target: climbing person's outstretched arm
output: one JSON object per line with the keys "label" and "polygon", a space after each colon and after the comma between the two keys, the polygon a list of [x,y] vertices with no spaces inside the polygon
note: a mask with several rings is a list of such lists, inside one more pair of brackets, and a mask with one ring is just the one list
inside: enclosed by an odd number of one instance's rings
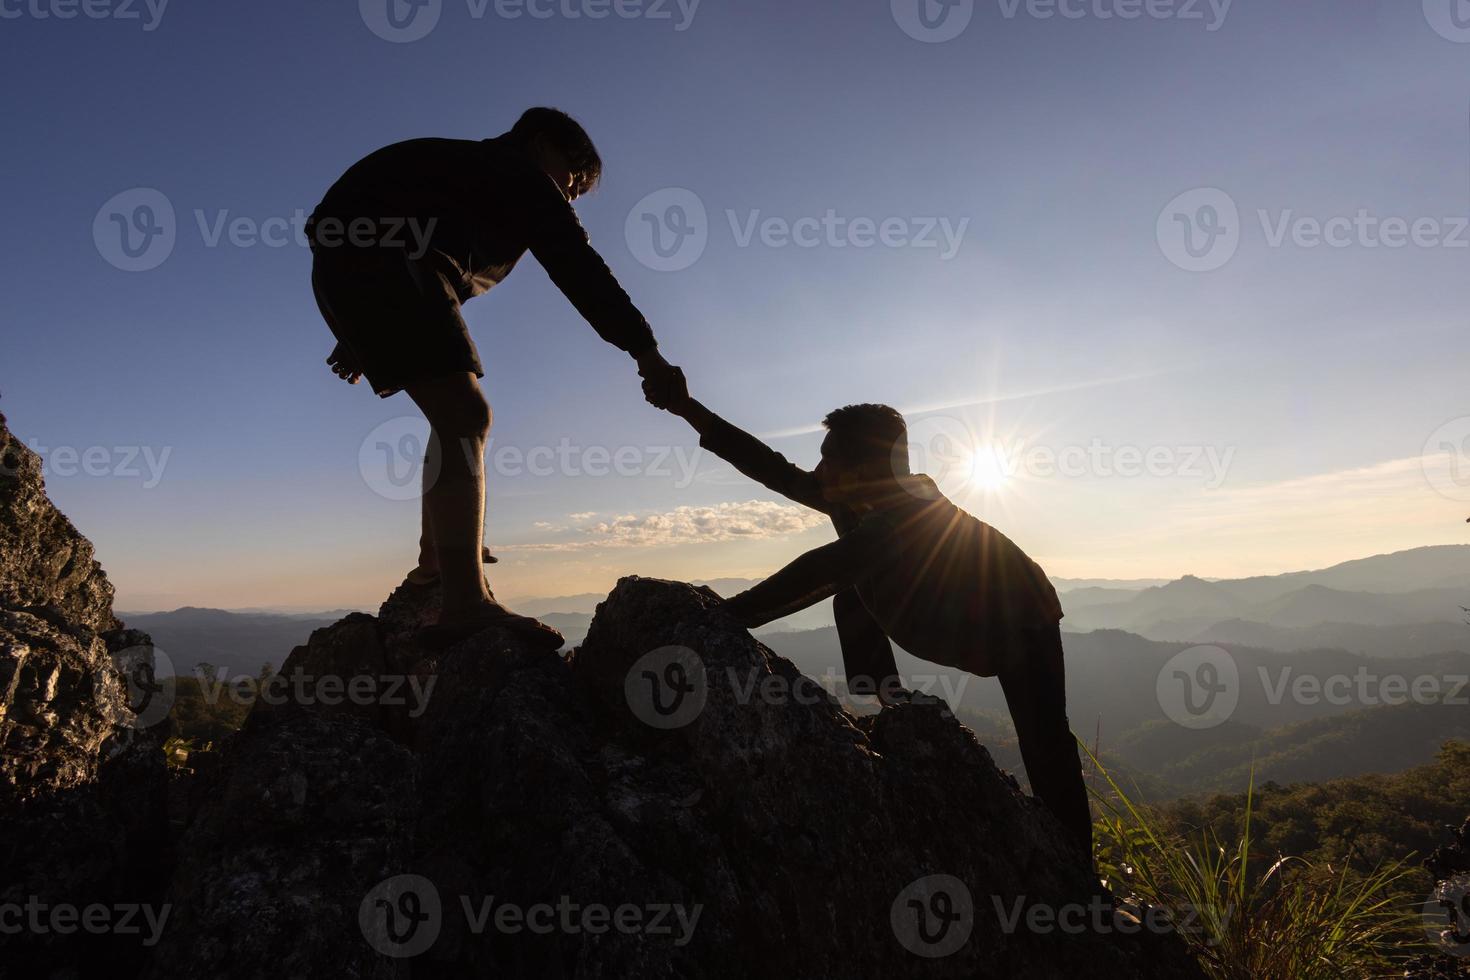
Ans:
{"label": "climbing person's outstretched arm", "polygon": [[797,466],[753,436],[728,422],[688,395],[683,373],[676,370],[677,374],[671,390],[657,391],[647,382],[644,386],[645,394],[651,403],[686,420],[700,436],[700,446],[712,452],[732,465],[744,475],[794,501],[825,513],[832,513],[832,506],[824,498],[816,475]]}

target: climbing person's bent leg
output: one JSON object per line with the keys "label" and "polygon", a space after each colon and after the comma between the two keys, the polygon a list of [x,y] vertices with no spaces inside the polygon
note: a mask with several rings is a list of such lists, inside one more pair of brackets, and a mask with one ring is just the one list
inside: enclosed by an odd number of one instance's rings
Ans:
{"label": "climbing person's bent leg", "polygon": [[1065,673],[1060,631],[1056,626],[1024,631],[1025,649],[1017,651],[1017,665],[998,674],[1018,737],[1023,762],[1034,796],[1046,805],[1090,858],[1092,851],[1092,822],[1077,745],[1066,715]]}

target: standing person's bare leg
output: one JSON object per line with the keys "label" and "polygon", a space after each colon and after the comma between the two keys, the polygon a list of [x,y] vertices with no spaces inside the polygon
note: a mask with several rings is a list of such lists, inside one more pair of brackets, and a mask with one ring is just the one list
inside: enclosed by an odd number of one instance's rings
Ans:
{"label": "standing person's bare leg", "polygon": [[492,626],[509,629],[540,648],[555,649],[565,644],[561,633],[529,617],[515,615],[497,602],[489,590],[482,568],[485,496],[484,456],[492,415],[474,373],[464,372],[409,387],[407,392],[429,420],[431,435],[425,462],[424,519],[430,534],[442,592],[440,623],[420,632],[420,642],[431,648],[444,648]]}
{"label": "standing person's bare leg", "polygon": [[433,539],[433,556],[439,572],[443,595],[442,622],[458,619],[491,602],[481,569],[485,486],[483,456],[492,418],[490,408],[473,373],[464,372],[409,387],[408,394],[425,414],[432,431],[425,467],[424,515]]}
{"label": "standing person's bare leg", "polygon": [[[435,550],[431,516],[428,503],[427,491],[434,474],[427,465],[424,470],[424,485],[421,497],[421,534],[417,566],[405,577],[410,584],[421,586],[437,585],[439,578],[439,564]],[[487,564],[496,564],[499,560],[491,554],[488,546],[482,546],[482,563]]]}

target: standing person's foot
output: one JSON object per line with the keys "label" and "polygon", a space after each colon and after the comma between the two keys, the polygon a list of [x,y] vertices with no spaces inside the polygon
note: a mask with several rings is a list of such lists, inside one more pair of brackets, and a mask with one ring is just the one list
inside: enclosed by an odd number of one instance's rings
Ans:
{"label": "standing person's foot", "polygon": [[565,639],[559,631],[530,617],[516,614],[492,600],[465,612],[444,614],[438,624],[421,629],[416,635],[419,644],[430,650],[441,650],[467,639],[487,629],[496,628],[508,630],[525,642],[538,649],[556,650],[565,645]]}
{"label": "standing person's foot", "polygon": [[[406,575],[405,581],[409,584],[416,586],[427,586],[437,584],[440,578],[439,570],[435,567],[422,562]],[[498,558],[491,554],[489,549],[486,545],[482,550],[482,563],[487,564],[498,564]]]}

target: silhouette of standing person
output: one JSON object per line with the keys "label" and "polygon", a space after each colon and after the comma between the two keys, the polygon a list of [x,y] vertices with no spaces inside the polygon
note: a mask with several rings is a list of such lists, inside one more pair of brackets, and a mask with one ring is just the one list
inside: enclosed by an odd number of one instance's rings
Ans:
{"label": "silhouette of standing person", "polygon": [[364,377],[382,398],[404,390],[427,418],[432,433],[425,461],[419,563],[407,580],[419,585],[441,582],[443,601],[440,621],[419,635],[426,647],[445,647],[490,626],[507,626],[548,647],[561,646],[562,636],[553,628],[509,611],[493,597],[481,565],[494,560],[483,546],[485,499],[484,453],[493,415],[477,381],[485,372],[460,311],[461,303],[501,282],[528,250],[601,338],[633,356],[646,385],[663,390],[678,373],[660,354],[651,328],[590,243],[571,203],[598,184],[603,164],[592,142],[579,123],[557,109],[531,108],[506,134],[487,140],[416,139],[381,148],[351,167],[329,190],[307,224],[313,253],[312,284],[321,313],[338,342],[327,363],[350,384]]}

